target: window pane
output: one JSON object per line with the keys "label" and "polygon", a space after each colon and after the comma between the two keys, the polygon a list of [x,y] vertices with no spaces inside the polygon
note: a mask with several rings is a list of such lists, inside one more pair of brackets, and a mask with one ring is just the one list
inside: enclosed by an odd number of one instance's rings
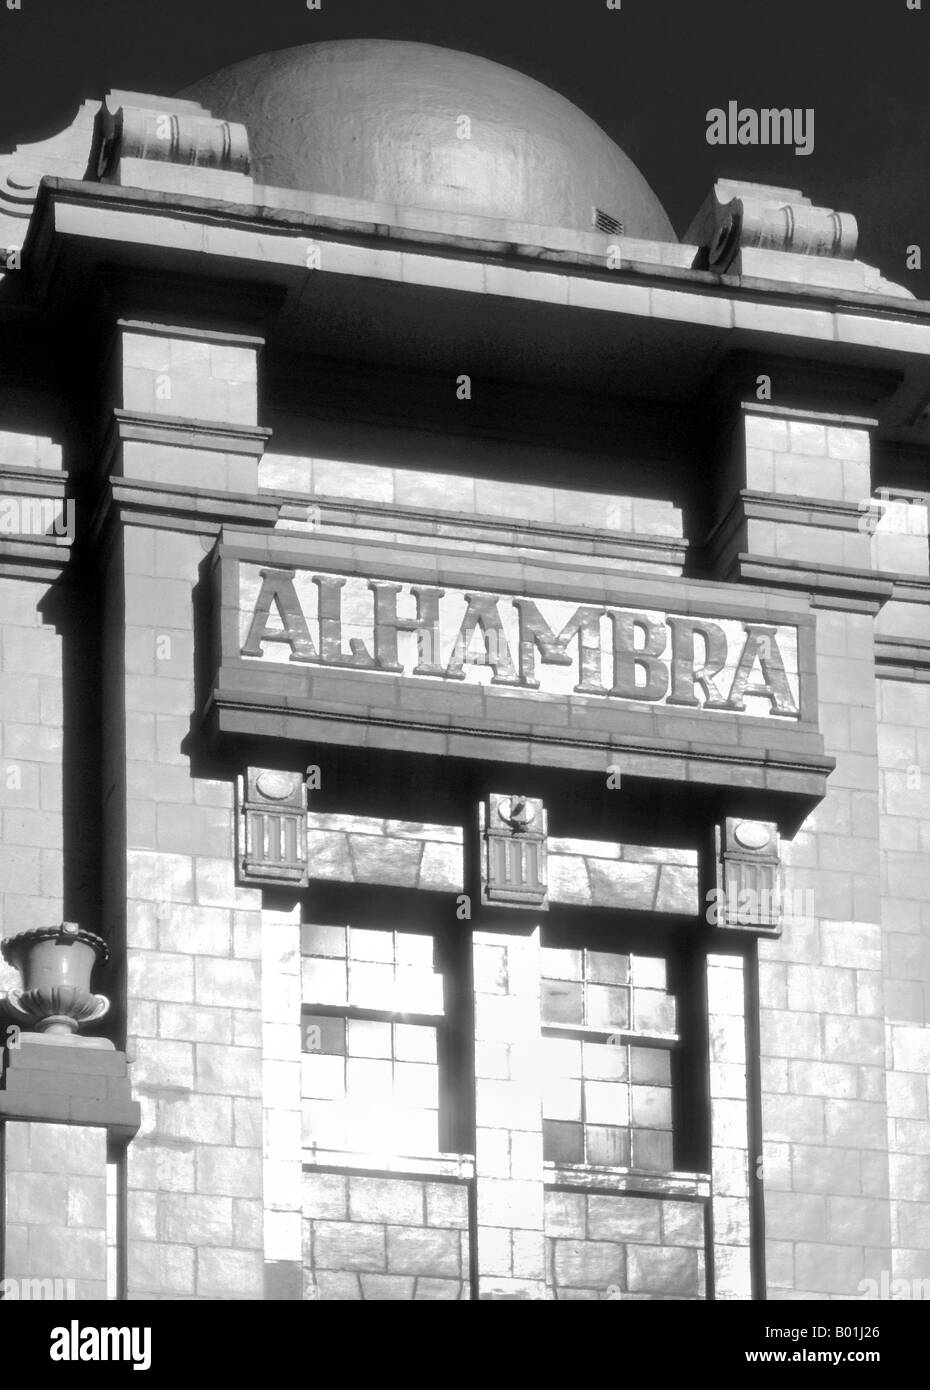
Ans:
{"label": "window pane", "polygon": [[390,1061],[350,1058],[346,1063],[347,1092],[353,1102],[365,1100],[383,1101],[391,1096],[393,1087],[392,1065]]}
{"label": "window pane", "polygon": [[427,1064],[408,1062],[394,1062],[394,1096],[399,1106],[413,1109],[438,1108],[438,1072],[436,1067]]}
{"label": "window pane", "polygon": [[541,974],[547,978],[580,981],[582,977],[582,952],[578,950],[568,950],[549,948],[541,948]]}
{"label": "window pane", "polygon": [[352,959],[356,960],[393,963],[395,958],[393,931],[349,928],[349,952]]}
{"label": "window pane", "polygon": [[443,992],[442,975],[433,973],[430,968],[411,966],[398,966],[396,973],[395,1002],[394,1008],[397,1012],[408,1013],[441,1013],[443,1009]]}
{"label": "window pane", "polygon": [[634,1085],[631,1089],[632,1123],[636,1126],[659,1129],[671,1127],[671,1091],[667,1088]]}
{"label": "window pane", "polygon": [[588,981],[596,983],[625,985],[629,980],[629,956],[591,951],[585,951],[585,976]]}
{"label": "window pane", "polygon": [[343,1100],[345,1093],[345,1062],[342,1057],[319,1054],[305,1053],[302,1058],[302,1096],[307,1099],[332,1100]]}
{"label": "window pane", "polygon": [[398,965],[407,965],[416,966],[432,971],[434,961],[432,936],[415,933],[398,931],[396,935],[396,960]]}
{"label": "window pane", "polygon": [[620,1167],[629,1167],[630,1155],[629,1130],[622,1128],[599,1125],[586,1126],[587,1154],[587,1162],[596,1165]]}
{"label": "window pane", "polygon": [[301,948],[304,955],[331,957],[346,957],[346,927],[311,925],[301,926]]}
{"label": "window pane", "polygon": [[671,1058],[669,1051],[662,1047],[645,1048],[641,1047],[630,1047],[631,1074],[633,1082],[649,1085],[669,1086],[671,1082],[670,1069]]}
{"label": "window pane", "polygon": [[634,1028],[638,1031],[665,1033],[673,1034],[676,1029],[676,1011],[674,998],[659,990],[634,988]]}
{"label": "window pane", "polygon": [[589,1124],[623,1126],[629,1124],[629,1102],[628,1089],[625,1084],[614,1082],[585,1081],[584,1086],[585,1110],[585,1119]]}
{"label": "window pane", "polygon": [[303,1102],[303,1143],[308,1146],[344,1148],[346,1139],[345,1114],[344,1106],[341,1102],[308,1100]]}
{"label": "window pane", "polygon": [[303,1032],[303,1051],[344,1056],[346,1052],[346,1026],[344,1018],[322,1015],[304,1014],[302,1022]]}
{"label": "window pane", "polygon": [[301,967],[303,1000],[308,1003],[342,1005],[346,1004],[346,965],[344,960],[319,958],[304,956]]}
{"label": "window pane", "polygon": [[353,1006],[391,1012],[395,1007],[394,966],[388,963],[372,963],[353,960],[350,965],[349,978],[349,1001]]}
{"label": "window pane", "polygon": [[581,1025],[584,1021],[582,984],[560,980],[543,980],[542,985],[542,1015],[544,1022]]}
{"label": "window pane", "polygon": [[585,1077],[593,1080],[614,1081],[626,1081],[628,1074],[628,1048],[624,1045],[613,1045],[586,1041],[582,1044],[583,1052],[583,1073]]}
{"label": "window pane", "polygon": [[390,1022],[350,1019],[348,1023],[348,1052],[352,1056],[375,1058],[390,1058],[392,1054],[391,1027]]}
{"label": "window pane", "polygon": [[633,1166],[642,1169],[667,1172],[673,1170],[673,1157],[672,1134],[668,1131],[654,1131],[636,1129],[632,1130],[633,1155]]}
{"label": "window pane", "polygon": [[667,986],[667,970],[665,958],[659,957],[647,957],[638,955],[631,958],[631,968],[633,984],[638,987],[655,988],[665,990]]}
{"label": "window pane", "polygon": [[551,1162],[584,1163],[584,1133],[581,1123],[569,1123],[558,1121],[544,1120],[543,1125],[544,1149],[544,1159]]}
{"label": "window pane", "polygon": [[610,1031],[624,1029],[629,1026],[629,991],[624,988],[596,984],[586,986],[587,1012],[587,1023],[589,1027]]}
{"label": "window pane", "polygon": [[436,1028],[420,1025],[394,1024],[394,1056],[399,1061],[422,1062],[436,1065],[437,1057],[437,1032]]}

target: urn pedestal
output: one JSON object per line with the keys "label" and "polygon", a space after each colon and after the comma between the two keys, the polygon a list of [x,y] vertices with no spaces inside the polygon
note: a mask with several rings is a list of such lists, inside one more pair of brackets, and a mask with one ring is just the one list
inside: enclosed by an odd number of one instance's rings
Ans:
{"label": "urn pedestal", "polygon": [[25,1030],[60,1036],[72,1036],[82,1026],[98,1020],[109,1011],[109,1001],[105,996],[92,993],[90,987],[91,973],[95,964],[105,964],[109,954],[107,945],[102,938],[71,923],[62,923],[59,927],[39,928],[24,932],[4,941],[0,949],[5,960],[20,970],[24,987],[9,989],[1,1001],[5,1016]]}
{"label": "urn pedestal", "polygon": [[140,1105],[133,1101],[125,1054],[104,1037],[77,1037],[77,1029],[106,1015],[110,1001],[90,991],[92,968],[108,959],[106,942],[72,923],[26,931],[2,943],[2,956],[21,971],[22,987],[8,990],[0,1000],[0,1012],[6,1024],[0,1058],[0,1198],[5,1216],[0,1226],[0,1263],[8,1296],[30,1297],[23,1289],[47,1288],[49,1297],[98,1301],[115,1295],[125,1282],[125,1269],[118,1259],[115,1280],[108,1276],[108,1247],[114,1244],[119,1222],[108,1213],[107,1188],[108,1163],[116,1163],[141,1124]]}

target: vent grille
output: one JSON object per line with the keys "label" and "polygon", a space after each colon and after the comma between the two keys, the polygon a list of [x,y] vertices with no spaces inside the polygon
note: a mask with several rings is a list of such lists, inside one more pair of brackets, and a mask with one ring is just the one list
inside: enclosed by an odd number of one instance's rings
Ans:
{"label": "vent grille", "polygon": [[624,226],[621,221],[600,209],[595,207],[592,211],[593,224],[598,231],[613,235],[624,235]]}

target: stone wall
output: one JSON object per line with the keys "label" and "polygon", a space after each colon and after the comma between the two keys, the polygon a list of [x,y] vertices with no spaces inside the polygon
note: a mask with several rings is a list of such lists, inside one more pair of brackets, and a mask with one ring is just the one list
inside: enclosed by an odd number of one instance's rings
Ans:
{"label": "stone wall", "polygon": [[309,1170],[304,1173],[304,1263],[307,1274],[305,1296],[328,1300],[453,1300],[470,1298],[469,1253],[469,1184],[461,1182],[433,1182],[412,1178],[390,1178],[353,1173],[326,1173]]}
{"label": "stone wall", "polygon": [[559,1301],[628,1300],[699,1300],[706,1297],[705,1270],[706,1215],[703,1202],[548,1188],[545,1195],[545,1221],[548,1297]]}

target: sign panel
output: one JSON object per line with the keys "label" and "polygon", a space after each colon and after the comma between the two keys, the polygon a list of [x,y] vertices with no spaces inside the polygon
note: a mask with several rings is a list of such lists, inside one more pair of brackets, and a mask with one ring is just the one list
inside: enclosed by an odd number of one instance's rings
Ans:
{"label": "sign panel", "polygon": [[330,668],[377,673],[387,680],[401,676],[431,683],[461,683],[556,697],[589,697],[781,720],[800,720],[799,638],[797,625],[741,620],[725,614],[695,617],[668,611],[507,594],[240,561],[238,651],[225,653],[246,663]]}

